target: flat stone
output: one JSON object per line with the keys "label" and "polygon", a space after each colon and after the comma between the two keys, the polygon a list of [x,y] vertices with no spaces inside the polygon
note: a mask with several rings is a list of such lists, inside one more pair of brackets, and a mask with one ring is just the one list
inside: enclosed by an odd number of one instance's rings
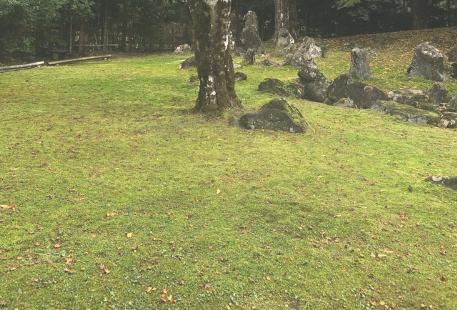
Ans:
{"label": "flat stone", "polygon": [[379,101],[372,105],[371,109],[372,109],[378,112],[398,117],[403,120],[408,122],[422,124],[437,125],[439,121],[439,117],[438,113],[433,112],[419,109],[411,106],[391,101]]}

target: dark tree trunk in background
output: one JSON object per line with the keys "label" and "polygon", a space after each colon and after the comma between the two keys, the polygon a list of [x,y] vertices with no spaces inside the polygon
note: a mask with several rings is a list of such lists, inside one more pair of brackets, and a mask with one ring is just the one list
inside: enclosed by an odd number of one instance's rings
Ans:
{"label": "dark tree trunk in background", "polygon": [[241,103],[236,94],[235,89],[234,69],[232,58],[230,52],[230,12],[231,0],[190,0],[190,6],[194,29],[194,47],[200,86],[195,110],[199,112],[220,112],[228,108],[241,107]]}
{"label": "dark tree trunk in background", "polygon": [[293,39],[290,33],[290,0],[275,0],[275,33],[274,35],[276,47],[283,48],[293,43]]}
{"label": "dark tree trunk in background", "polygon": [[412,0],[411,6],[412,12],[412,28],[415,29],[422,29],[427,27],[428,23],[428,17],[427,19],[428,14],[427,10],[428,6],[428,0]]}
{"label": "dark tree trunk in background", "polygon": [[290,17],[289,27],[289,31],[293,38],[298,38],[298,29],[299,25],[298,10],[297,0],[289,0],[289,10],[290,14],[289,19]]}
{"label": "dark tree trunk in background", "polygon": [[81,18],[80,26],[79,39],[79,55],[84,56],[86,53],[86,40],[87,36],[86,29],[86,20],[85,18]]}
{"label": "dark tree trunk in background", "polygon": [[104,5],[104,17],[103,36],[103,51],[107,52],[106,51],[108,50],[109,39],[108,32],[108,2],[109,1],[105,0]]}

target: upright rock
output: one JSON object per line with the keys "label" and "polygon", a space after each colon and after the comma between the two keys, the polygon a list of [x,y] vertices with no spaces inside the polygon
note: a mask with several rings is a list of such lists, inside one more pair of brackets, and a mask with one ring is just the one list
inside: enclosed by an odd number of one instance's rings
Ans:
{"label": "upright rock", "polygon": [[418,45],[415,50],[413,59],[411,64],[408,70],[408,74],[413,77],[421,77],[426,79],[440,82],[445,80],[444,67],[444,57],[442,53],[436,48],[427,42]]}
{"label": "upright rock", "polygon": [[368,52],[366,49],[354,48],[351,52],[351,65],[349,74],[352,78],[364,80],[367,80],[371,78],[371,71],[368,59]]}
{"label": "upright rock", "polygon": [[256,13],[252,11],[248,11],[244,18],[244,27],[241,34],[241,47],[246,51],[250,49],[255,50],[253,51],[258,51],[262,44],[262,42],[259,34],[259,30],[258,19]]}
{"label": "upright rock", "polygon": [[321,48],[317,45],[314,39],[309,37],[305,37],[302,42],[296,50],[292,48],[290,52],[286,54],[286,58],[284,63],[285,65],[302,66],[308,66],[310,62],[311,62],[316,58],[322,57],[323,53]]}
{"label": "upright rock", "polygon": [[255,53],[256,52],[252,49],[248,49],[243,55],[244,64],[249,65],[254,65],[256,60]]}
{"label": "upright rock", "polygon": [[447,110],[451,112],[457,112],[457,94],[453,95],[449,102],[447,106]]}
{"label": "upright rock", "polygon": [[325,102],[326,97],[328,88],[330,84],[322,73],[315,67],[302,67],[298,74],[300,82],[303,86],[303,99],[306,99],[322,103]]}
{"label": "upright rock", "polygon": [[456,46],[452,48],[447,54],[449,62],[457,63],[457,46]]}
{"label": "upright rock", "polygon": [[449,97],[449,92],[446,88],[442,83],[434,83],[434,84],[430,90],[429,89],[428,95],[431,103],[435,104],[448,103],[450,98]]}
{"label": "upright rock", "polygon": [[452,63],[451,66],[451,70],[450,74],[452,78],[457,79],[457,61],[456,63]]}

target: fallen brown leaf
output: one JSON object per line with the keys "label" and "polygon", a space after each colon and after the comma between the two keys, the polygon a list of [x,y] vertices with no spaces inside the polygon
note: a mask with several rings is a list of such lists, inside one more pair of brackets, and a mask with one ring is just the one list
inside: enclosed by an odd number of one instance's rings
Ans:
{"label": "fallen brown leaf", "polygon": [[0,205],[0,209],[9,210],[16,211],[16,205]]}

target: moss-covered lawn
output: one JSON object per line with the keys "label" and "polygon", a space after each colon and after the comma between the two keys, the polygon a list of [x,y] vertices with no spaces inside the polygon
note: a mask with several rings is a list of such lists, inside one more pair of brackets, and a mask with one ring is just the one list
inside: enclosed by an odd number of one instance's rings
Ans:
{"label": "moss-covered lawn", "polygon": [[[457,175],[457,132],[407,123],[376,112],[339,108],[289,98],[304,114],[313,129],[303,135],[274,132],[251,132],[229,127],[225,119],[215,119],[189,113],[196,96],[196,86],[186,82],[195,71],[179,71],[178,65],[185,56],[157,55],[145,57],[119,58],[112,61],[0,74],[0,205],[5,205],[0,210],[0,308],[13,309],[239,309],[391,309],[457,309],[457,192],[424,182],[428,175]],[[295,79],[297,69],[253,66],[240,69],[248,75],[248,81],[238,83],[238,93],[247,109],[254,109],[274,97],[256,92],[257,84],[266,77]],[[408,79],[404,74],[409,58],[386,47],[394,55],[391,62],[374,59],[374,83],[388,90],[408,85],[426,89],[432,83]],[[331,49],[328,57],[318,63],[331,79],[347,69],[347,52]],[[448,87],[457,93],[457,82],[447,82]]]}

